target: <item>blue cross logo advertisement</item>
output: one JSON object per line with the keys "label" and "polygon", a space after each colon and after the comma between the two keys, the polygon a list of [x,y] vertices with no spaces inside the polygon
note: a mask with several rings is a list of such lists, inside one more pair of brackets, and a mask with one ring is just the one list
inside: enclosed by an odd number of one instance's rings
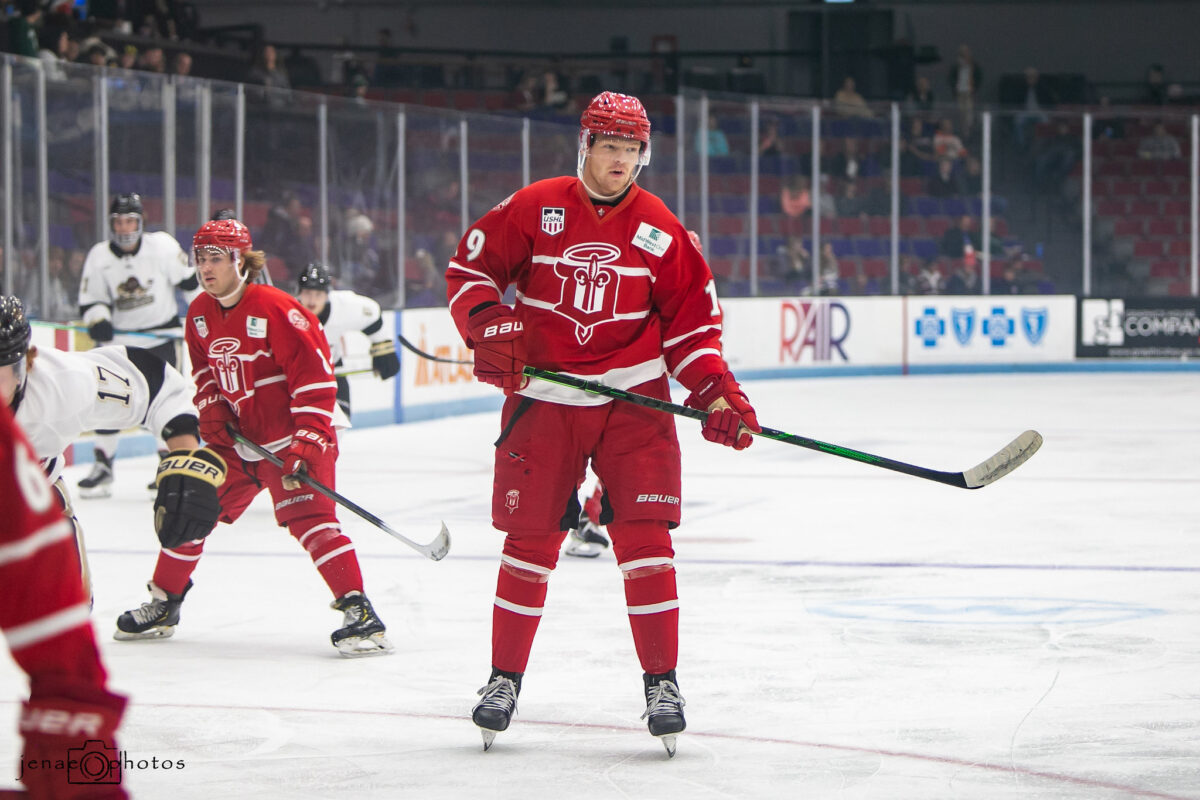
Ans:
{"label": "blue cross logo advertisement", "polygon": [[1015,340],[1023,339],[1033,346],[1039,346],[1043,341],[1047,332],[1049,312],[1045,307],[1028,308],[1022,307],[1015,317],[1004,305],[994,305],[984,314],[980,314],[976,308],[952,308],[948,315],[941,314],[936,307],[926,306],[915,320],[914,333],[926,350],[940,347],[943,339],[963,347],[969,347],[977,338],[991,348],[1004,348]]}

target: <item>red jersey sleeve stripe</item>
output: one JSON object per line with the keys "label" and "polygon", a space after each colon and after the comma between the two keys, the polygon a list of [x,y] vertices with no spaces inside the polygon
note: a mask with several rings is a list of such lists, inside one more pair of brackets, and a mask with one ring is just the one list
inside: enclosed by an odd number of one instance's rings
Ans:
{"label": "red jersey sleeve stripe", "polygon": [[14,652],[47,640],[80,626],[90,624],[90,602],[84,602],[44,616],[24,624],[7,628],[4,632],[10,648]]}
{"label": "red jersey sleeve stripe", "polygon": [[73,529],[69,521],[63,518],[50,525],[37,530],[20,540],[0,546],[0,567],[8,564],[28,558],[42,549],[73,536]]}

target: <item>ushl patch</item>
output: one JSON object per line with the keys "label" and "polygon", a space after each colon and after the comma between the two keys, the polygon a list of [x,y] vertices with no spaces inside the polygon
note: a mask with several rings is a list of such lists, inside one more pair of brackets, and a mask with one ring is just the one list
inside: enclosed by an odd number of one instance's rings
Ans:
{"label": "ushl patch", "polygon": [[666,251],[673,240],[672,236],[642,221],[632,240],[632,244],[660,258]]}
{"label": "ushl patch", "polygon": [[246,323],[247,336],[251,338],[265,339],[267,335],[267,319],[248,315]]}
{"label": "ushl patch", "polygon": [[561,207],[542,207],[541,230],[547,234],[552,236],[557,235],[564,230],[565,222],[565,208]]}
{"label": "ushl patch", "polygon": [[291,324],[299,330],[306,331],[310,329],[310,323],[300,310],[292,307],[288,312],[288,319]]}
{"label": "ushl patch", "polygon": [[509,490],[506,494],[505,504],[510,514],[516,511],[519,506],[519,490]]}
{"label": "ushl patch", "polygon": [[208,334],[208,327],[204,316],[198,316],[193,318],[193,323],[196,330],[200,337],[207,338]]}

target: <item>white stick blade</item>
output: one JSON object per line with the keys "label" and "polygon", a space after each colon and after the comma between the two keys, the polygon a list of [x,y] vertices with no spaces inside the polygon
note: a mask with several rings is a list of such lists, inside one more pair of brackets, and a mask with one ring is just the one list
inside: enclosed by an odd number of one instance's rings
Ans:
{"label": "white stick blade", "polygon": [[966,488],[972,489],[979,488],[994,482],[1008,474],[1027,461],[1036,453],[1043,443],[1043,438],[1037,431],[1029,430],[1021,434],[1005,447],[989,459],[963,473]]}
{"label": "white stick blade", "polygon": [[423,548],[423,552],[432,560],[439,561],[447,555],[450,548],[450,537],[448,529],[443,521],[440,532],[437,537],[428,545]]}

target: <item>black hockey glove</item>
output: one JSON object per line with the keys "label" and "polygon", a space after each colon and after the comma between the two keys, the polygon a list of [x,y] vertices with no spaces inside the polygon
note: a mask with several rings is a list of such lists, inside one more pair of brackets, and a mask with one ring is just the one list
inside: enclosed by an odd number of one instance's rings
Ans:
{"label": "black hockey glove", "polygon": [[380,379],[386,380],[395,376],[400,371],[400,363],[395,351],[395,346],[391,341],[384,341],[373,343],[370,348],[373,369]]}
{"label": "black hockey glove", "polygon": [[111,341],[114,337],[114,329],[110,320],[104,319],[92,325],[88,328],[89,335],[96,344],[103,344]]}
{"label": "black hockey glove", "polygon": [[215,527],[221,512],[217,489],[224,481],[226,474],[226,464],[220,456],[205,447],[194,450],[174,450],[160,461],[157,474],[157,495],[155,503],[155,530],[163,547],[172,548],[190,541],[206,537]]}

